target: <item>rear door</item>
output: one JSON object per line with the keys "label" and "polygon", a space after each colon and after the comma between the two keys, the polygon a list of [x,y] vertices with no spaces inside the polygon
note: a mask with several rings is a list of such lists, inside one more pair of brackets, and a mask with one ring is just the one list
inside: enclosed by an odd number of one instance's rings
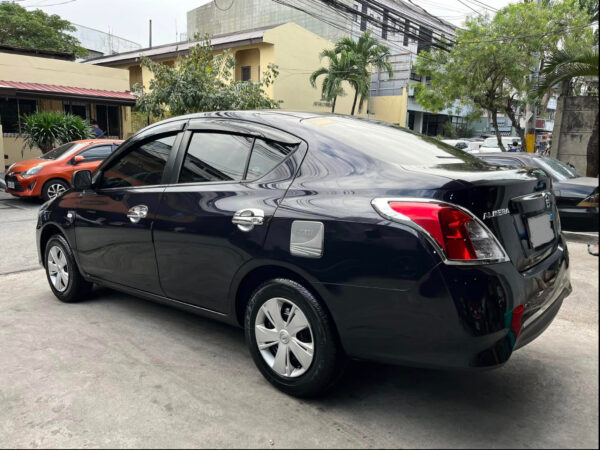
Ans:
{"label": "rear door", "polygon": [[84,272],[101,279],[156,294],[161,294],[152,239],[152,227],[157,211],[161,194],[164,190],[163,177],[165,169],[175,154],[173,150],[181,141],[182,133],[169,129],[159,129],[154,133],[137,139],[110,158],[94,176],[95,188],[81,193],[73,213],[79,260]]}
{"label": "rear door", "polygon": [[252,127],[229,126],[226,122],[200,121],[190,123],[169,185],[163,193],[154,228],[154,240],[161,285],[167,296],[176,300],[220,312],[227,312],[227,297],[231,281],[240,267],[250,259],[260,255],[270,221],[294,176],[298,165],[298,154],[302,151],[299,139],[278,134],[253,132]]}

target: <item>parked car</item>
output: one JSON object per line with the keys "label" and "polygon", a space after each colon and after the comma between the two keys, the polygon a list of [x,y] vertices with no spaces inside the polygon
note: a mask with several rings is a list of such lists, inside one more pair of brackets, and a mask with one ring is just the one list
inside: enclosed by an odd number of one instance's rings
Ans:
{"label": "parked car", "polygon": [[599,211],[599,178],[583,177],[576,172],[574,168],[554,158],[537,154],[519,152],[521,153],[507,153],[500,155],[478,155],[485,161],[489,163],[521,167],[526,166],[543,169],[551,176],[555,195],[563,229],[573,231],[598,231],[599,225],[598,217]]}
{"label": "parked car", "polygon": [[41,156],[13,164],[8,168],[5,178],[6,192],[19,197],[40,197],[46,201],[64,192],[69,188],[72,175],[75,171],[84,169],[94,171],[107,156],[123,141],[106,139],[69,142]]}
{"label": "parked car", "polygon": [[479,147],[474,143],[471,143],[469,140],[465,139],[444,139],[440,141],[460,150],[463,150],[469,152]]}
{"label": "parked car", "polygon": [[[493,136],[485,139],[480,147],[476,153],[493,153],[502,151],[498,144],[497,137]],[[518,137],[508,137],[506,136],[501,138],[504,147],[506,151],[512,142],[517,141],[519,146],[521,146],[521,139]]]}
{"label": "parked car", "polygon": [[421,135],[359,119],[307,113],[239,111],[197,114],[166,120],[139,131],[103,162],[93,176],[89,170],[76,171],[72,189],[41,207],[37,228],[38,253],[54,296],[65,302],[80,301],[95,283],[243,327],[252,358],[266,379],[284,392],[299,396],[317,395],[337,380],[347,357],[418,366],[449,368],[493,368],[506,363],[513,351],[536,338],[548,326],[571,291],[567,245],[562,236],[548,176],[543,172],[492,166],[471,155]]}

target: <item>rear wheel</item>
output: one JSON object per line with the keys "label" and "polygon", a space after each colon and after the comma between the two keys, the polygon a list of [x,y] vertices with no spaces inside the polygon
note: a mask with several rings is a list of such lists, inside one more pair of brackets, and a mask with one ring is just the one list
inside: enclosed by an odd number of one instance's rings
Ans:
{"label": "rear wheel", "polygon": [[75,302],[83,299],[91,291],[92,283],[87,282],[81,275],[77,266],[71,249],[68,243],[64,237],[60,235],[53,235],[46,244],[45,255],[45,265],[48,282],[55,296],[60,300],[64,302]]}
{"label": "rear wheel", "polygon": [[268,381],[282,391],[295,396],[304,397],[318,395],[331,387],[341,374],[345,359],[337,340],[331,319],[323,307],[305,287],[291,280],[283,279],[275,279],[264,284],[255,291],[247,306],[245,320],[246,339],[255,364]]}
{"label": "rear wheel", "polygon": [[66,181],[59,179],[53,179],[46,182],[42,190],[42,197],[45,202],[60,195],[66,191],[70,187]]}

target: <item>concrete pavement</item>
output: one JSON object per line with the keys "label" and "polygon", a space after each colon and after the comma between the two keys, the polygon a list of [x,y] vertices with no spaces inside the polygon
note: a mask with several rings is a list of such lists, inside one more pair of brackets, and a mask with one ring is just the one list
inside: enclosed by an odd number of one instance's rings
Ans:
{"label": "concrete pavement", "polygon": [[273,448],[296,447],[488,447],[598,447],[598,258],[588,255],[585,243],[570,242],[574,293],[567,299],[556,320],[540,338],[517,352],[502,369],[478,373],[423,370],[353,362],[338,387],[323,399],[305,401],[286,396],[270,386],[256,370],[245,346],[242,331],[167,307],[108,290],[97,290],[89,301],[69,306],[54,299],[35,255],[34,229],[38,204],[18,202],[0,193],[0,400],[0,442],[7,447],[252,447]]}

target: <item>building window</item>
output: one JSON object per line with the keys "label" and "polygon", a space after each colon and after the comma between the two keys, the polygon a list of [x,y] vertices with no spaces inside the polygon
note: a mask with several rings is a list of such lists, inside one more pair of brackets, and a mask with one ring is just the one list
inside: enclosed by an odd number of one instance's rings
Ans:
{"label": "building window", "polygon": [[37,111],[37,100],[25,99],[4,98],[6,99],[0,99],[0,122],[2,125],[3,133],[21,133],[21,117],[32,114]]}
{"label": "building window", "polygon": [[251,66],[244,66],[241,68],[242,82],[251,81]]}
{"label": "building window", "polygon": [[423,50],[425,51],[429,51],[433,38],[433,32],[430,28],[420,27],[419,34],[419,40],[418,44],[417,53],[419,53]]}
{"label": "building window", "polygon": [[403,45],[408,47],[409,42],[409,38],[408,34],[410,31],[410,23],[408,19],[405,19],[404,24],[404,25]]}
{"label": "building window", "polygon": [[121,138],[120,113],[120,107],[111,105],[96,105],[96,119],[100,128],[104,131],[106,137],[117,138]]}
{"label": "building window", "polygon": [[418,75],[414,70],[415,69],[411,69],[410,76],[410,80],[417,81],[421,81],[421,76]]}
{"label": "building window", "polygon": [[69,113],[80,117],[86,121],[89,117],[89,112],[88,107],[85,103],[75,102],[68,102],[64,101],[63,104],[63,108],[65,113]]}

